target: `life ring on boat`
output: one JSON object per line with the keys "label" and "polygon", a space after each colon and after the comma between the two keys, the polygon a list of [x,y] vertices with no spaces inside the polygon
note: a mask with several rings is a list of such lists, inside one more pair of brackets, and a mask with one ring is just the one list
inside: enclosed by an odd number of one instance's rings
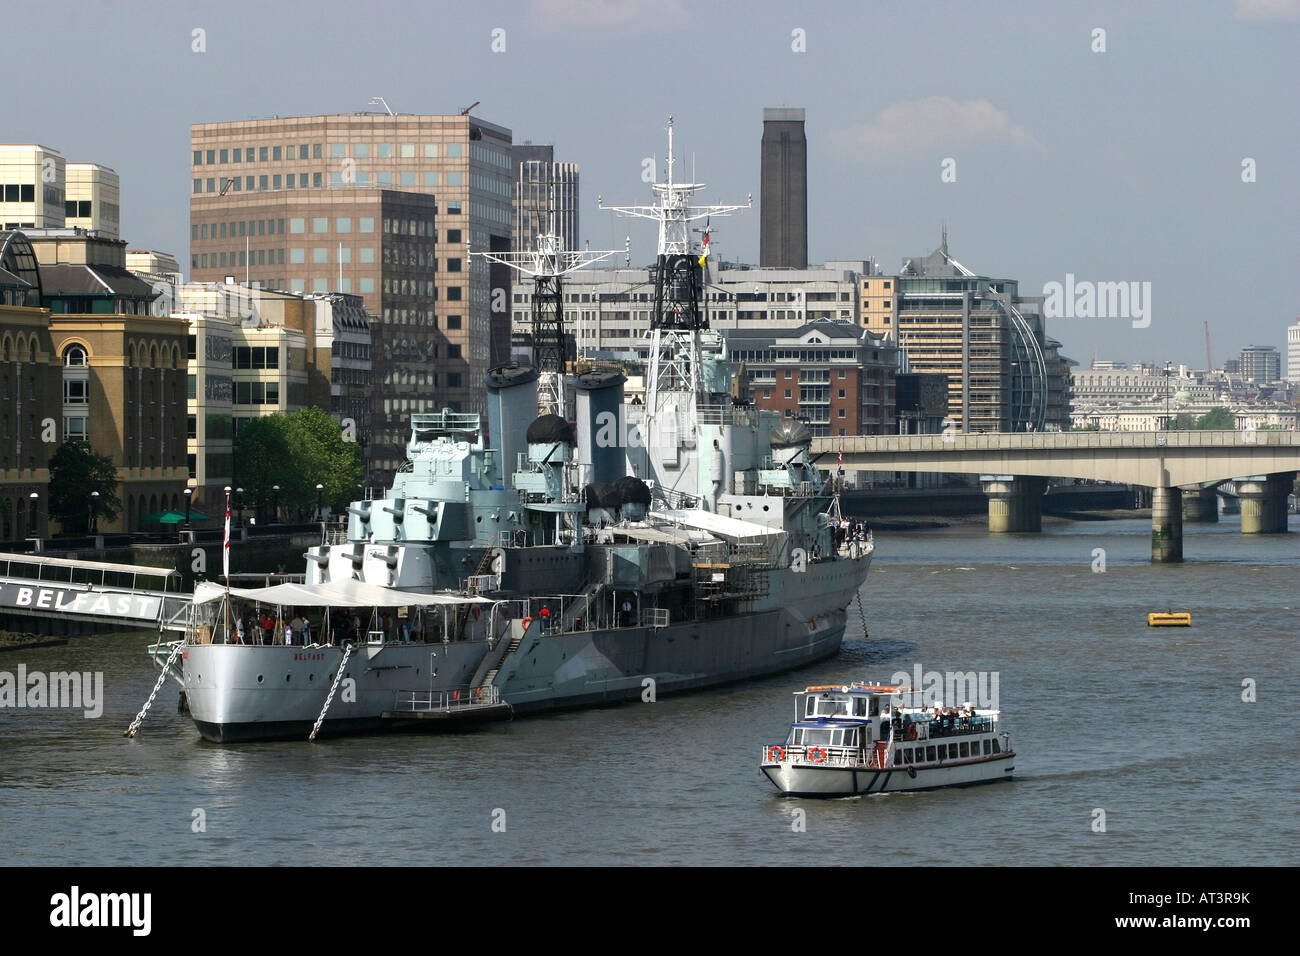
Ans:
{"label": "life ring on boat", "polygon": [[524,617],[521,622],[524,630],[527,630],[530,626],[533,620],[533,617]]}
{"label": "life ring on boat", "polygon": [[811,762],[818,763],[824,763],[827,758],[826,750],[822,747],[816,746],[807,751],[808,758]]}
{"label": "life ring on boat", "polygon": [[917,775],[916,771],[914,767],[907,767],[907,772],[910,779],[915,779]]}
{"label": "life ring on boat", "polygon": [[915,723],[909,726],[906,736],[908,741],[917,739],[917,727]]}
{"label": "life ring on boat", "polygon": [[769,749],[768,756],[770,761],[778,763],[784,762],[785,758],[785,753],[782,747],[778,746],[774,746]]}
{"label": "life ring on boat", "polygon": [[478,606],[474,606],[472,610],[473,610],[473,616],[475,620],[480,619],[481,611]]}

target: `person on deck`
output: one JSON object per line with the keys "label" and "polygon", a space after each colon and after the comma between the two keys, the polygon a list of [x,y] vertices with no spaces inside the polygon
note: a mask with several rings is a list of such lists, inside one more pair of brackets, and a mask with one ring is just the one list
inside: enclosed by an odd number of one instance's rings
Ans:
{"label": "person on deck", "polygon": [[539,612],[540,626],[542,632],[545,633],[550,622],[551,612],[548,605],[543,604]]}

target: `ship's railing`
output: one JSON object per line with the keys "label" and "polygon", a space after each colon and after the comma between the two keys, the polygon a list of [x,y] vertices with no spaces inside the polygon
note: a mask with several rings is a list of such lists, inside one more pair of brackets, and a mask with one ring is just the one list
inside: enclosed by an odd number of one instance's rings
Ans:
{"label": "ship's railing", "polygon": [[466,687],[436,691],[398,691],[395,709],[401,711],[417,712],[434,711],[451,711],[479,706],[499,704],[500,700],[499,688],[493,686],[472,688]]}
{"label": "ship's railing", "polygon": [[994,732],[996,728],[997,718],[976,716],[974,717],[954,717],[951,722],[942,719],[928,718],[928,734],[931,739],[980,733]]}
{"label": "ship's railing", "polygon": [[745,406],[736,406],[728,404],[702,404],[696,406],[695,417],[697,425],[728,425],[753,427],[757,425],[758,414],[756,408]]}
{"label": "ship's railing", "polygon": [[854,767],[875,766],[876,754],[874,749],[864,756],[862,748],[813,745],[795,745],[780,744],[764,746],[762,757],[764,763],[778,761],[783,758],[799,766],[822,767]]}
{"label": "ship's railing", "polygon": [[472,575],[464,579],[463,590],[472,593],[477,593],[500,590],[500,576],[495,574],[487,574],[485,575]]}
{"label": "ship's railing", "polygon": [[343,545],[349,543],[346,527],[338,528],[333,528],[327,527],[322,530],[322,546],[334,546]]}
{"label": "ship's railing", "polygon": [[669,609],[653,608],[642,608],[638,617],[638,624],[642,627],[661,628],[669,626]]}

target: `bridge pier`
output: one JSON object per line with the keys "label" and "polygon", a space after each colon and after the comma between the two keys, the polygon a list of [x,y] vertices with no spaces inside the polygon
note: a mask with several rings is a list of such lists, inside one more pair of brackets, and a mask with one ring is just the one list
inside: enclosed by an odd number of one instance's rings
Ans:
{"label": "bridge pier", "polygon": [[1183,561],[1182,532],[1182,490],[1177,487],[1157,487],[1152,490],[1152,516],[1151,559],[1153,563],[1178,563]]}
{"label": "bridge pier", "polygon": [[1182,516],[1184,523],[1213,523],[1219,521],[1218,504],[1218,493],[1216,487],[1204,488],[1199,485],[1181,486],[1182,498]]}
{"label": "bridge pier", "polygon": [[1040,532],[1042,525],[1042,504],[1047,485],[1047,478],[1007,476],[981,476],[981,485],[988,499],[988,530],[993,533]]}
{"label": "bridge pier", "polygon": [[1243,534],[1258,534],[1285,533],[1288,529],[1287,499],[1291,490],[1293,475],[1289,473],[1254,476],[1235,480],[1241,504],[1241,530]]}

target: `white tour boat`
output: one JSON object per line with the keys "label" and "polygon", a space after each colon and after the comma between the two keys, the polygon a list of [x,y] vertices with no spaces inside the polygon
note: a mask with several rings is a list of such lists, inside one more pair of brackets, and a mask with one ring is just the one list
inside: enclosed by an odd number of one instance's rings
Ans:
{"label": "white tour boat", "polygon": [[795,719],[783,744],[764,746],[760,770],[787,796],[832,797],[961,786],[1011,779],[1015,762],[1008,732],[998,730],[999,711],[964,706],[957,708],[903,706],[904,687],[856,683],[842,686],[812,686],[795,693]]}

